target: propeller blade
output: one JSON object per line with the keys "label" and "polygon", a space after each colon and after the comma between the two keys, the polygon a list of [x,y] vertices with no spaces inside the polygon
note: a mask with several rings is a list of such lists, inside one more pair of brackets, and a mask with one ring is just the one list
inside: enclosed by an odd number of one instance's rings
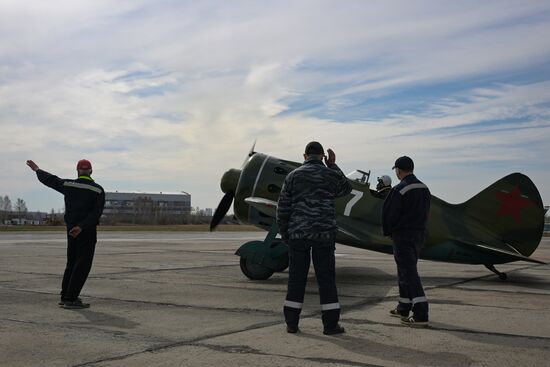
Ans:
{"label": "propeller blade", "polygon": [[251,156],[255,154],[254,150],[256,143],[257,139],[255,139],[253,144],[248,153],[241,167],[242,169],[245,166],[248,160]]}
{"label": "propeller blade", "polygon": [[212,218],[210,225],[210,231],[213,231],[218,225],[227,213],[233,201],[234,196],[235,192],[231,191],[225,194],[219,204]]}

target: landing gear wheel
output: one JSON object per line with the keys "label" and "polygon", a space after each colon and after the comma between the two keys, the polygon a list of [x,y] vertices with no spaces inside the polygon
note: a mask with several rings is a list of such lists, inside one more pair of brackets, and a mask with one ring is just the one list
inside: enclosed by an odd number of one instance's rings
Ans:
{"label": "landing gear wheel", "polygon": [[240,257],[240,266],[241,270],[249,279],[254,280],[265,280],[272,276],[274,270],[258,264],[254,264],[250,258],[246,258]]}
{"label": "landing gear wheel", "polygon": [[277,259],[277,263],[278,261],[277,267],[275,270],[275,272],[282,272],[288,268],[289,264],[289,257],[288,252],[286,252],[278,258]]}
{"label": "landing gear wheel", "polygon": [[507,274],[503,272],[498,271],[492,264],[485,264],[485,267],[494,273],[499,277],[499,279],[504,281],[507,280]]}

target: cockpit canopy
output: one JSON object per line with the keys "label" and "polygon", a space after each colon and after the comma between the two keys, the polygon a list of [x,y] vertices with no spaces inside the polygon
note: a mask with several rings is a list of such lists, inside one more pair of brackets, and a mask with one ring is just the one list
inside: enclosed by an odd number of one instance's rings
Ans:
{"label": "cockpit canopy", "polygon": [[358,169],[346,175],[347,178],[353,181],[368,186],[366,187],[370,187],[370,183],[369,182],[371,171],[366,172]]}

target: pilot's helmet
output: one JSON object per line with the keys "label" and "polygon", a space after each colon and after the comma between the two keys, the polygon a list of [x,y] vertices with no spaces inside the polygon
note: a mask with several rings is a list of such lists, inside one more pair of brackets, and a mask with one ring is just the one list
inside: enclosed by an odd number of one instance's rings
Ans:
{"label": "pilot's helmet", "polygon": [[384,187],[391,186],[391,178],[387,175],[383,175],[377,178],[379,183]]}

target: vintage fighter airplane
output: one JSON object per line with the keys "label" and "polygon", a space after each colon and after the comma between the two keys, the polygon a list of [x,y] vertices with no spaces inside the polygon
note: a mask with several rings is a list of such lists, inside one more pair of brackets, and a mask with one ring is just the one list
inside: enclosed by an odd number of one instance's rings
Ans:
{"label": "vintage fighter airplane", "polygon": [[[539,192],[533,182],[524,174],[514,173],[499,180],[463,204],[452,205],[432,195],[427,239],[420,256],[422,259],[465,264],[483,264],[505,281],[507,275],[495,269],[494,265],[521,260],[536,263],[545,263],[529,257],[539,245],[543,233],[545,212]],[[282,271],[288,267],[288,247],[277,236],[278,230],[275,218],[278,197],[286,175],[302,164],[255,152],[253,146],[241,169],[231,169],[223,174],[220,187],[225,194],[216,210],[210,225],[211,230],[215,229],[233,203],[235,217],[244,223],[250,223],[269,232],[264,241],[252,241],[244,244],[235,252],[240,258],[240,266],[243,273],[252,280],[268,279],[274,272]],[[374,196],[369,184],[370,173],[358,170],[348,176],[353,188],[350,194],[335,201],[338,228],[337,242],[346,245],[391,254],[392,244],[390,239],[381,234],[381,212],[383,200]]]}

